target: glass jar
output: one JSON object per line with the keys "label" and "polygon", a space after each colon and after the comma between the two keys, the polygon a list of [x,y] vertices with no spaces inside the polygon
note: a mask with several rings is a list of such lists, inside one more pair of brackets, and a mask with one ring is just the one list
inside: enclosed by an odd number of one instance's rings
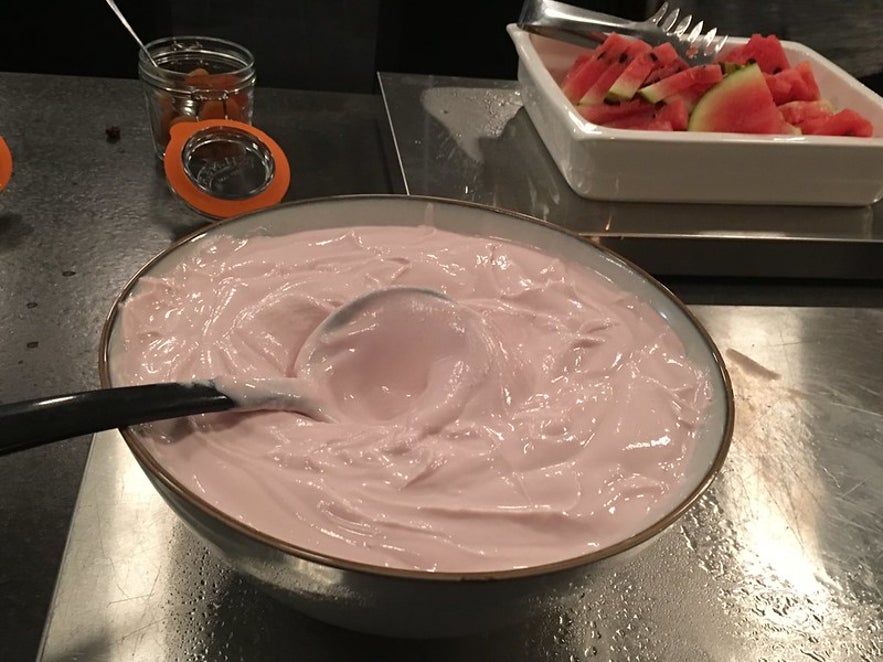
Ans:
{"label": "glass jar", "polygon": [[139,51],[139,77],[143,83],[148,116],[157,156],[162,159],[170,137],[170,129],[176,122],[215,119],[228,119],[251,125],[253,118],[255,71],[254,57],[249,50],[231,41],[206,36],[179,36],[159,39],[145,45],[152,58],[152,63],[143,51]]}

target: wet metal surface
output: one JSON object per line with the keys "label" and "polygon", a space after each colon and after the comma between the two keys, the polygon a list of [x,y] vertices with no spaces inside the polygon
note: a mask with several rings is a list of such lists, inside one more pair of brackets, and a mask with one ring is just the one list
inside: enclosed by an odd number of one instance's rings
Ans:
{"label": "wet metal surface", "polygon": [[656,275],[723,276],[883,279],[883,202],[871,206],[845,207],[632,203],[586,200],[573,192],[560,173],[521,104],[517,82],[388,73],[381,73],[379,77],[409,194],[439,195],[490,204],[527,213],[596,238]]}
{"label": "wet metal surface", "polygon": [[42,660],[315,660],[364,659],[405,660],[746,660],[871,661],[883,658],[883,526],[879,518],[883,487],[883,371],[872,359],[883,347],[883,310],[861,309],[699,306],[693,308],[723,353],[733,380],[737,415],[733,445],[724,470],[705,497],[657,542],[627,565],[576,588],[571,600],[539,619],[481,636],[441,641],[388,640],[343,631],[306,618],[276,603],[220,564],[174,517],[146,480],[117,433],[100,433],[93,444],[45,637]]}

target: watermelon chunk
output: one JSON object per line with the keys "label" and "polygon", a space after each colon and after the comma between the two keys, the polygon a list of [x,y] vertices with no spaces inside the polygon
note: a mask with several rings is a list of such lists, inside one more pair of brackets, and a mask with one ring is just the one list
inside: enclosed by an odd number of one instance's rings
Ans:
{"label": "watermelon chunk", "polygon": [[709,88],[706,84],[701,84],[667,96],[663,103],[670,104],[678,102],[683,103],[688,113],[691,112],[700,99]]}
{"label": "watermelon chunk", "polygon": [[606,103],[576,106],[578,111],[587,121],[600,125],[605,125],[609,122],[636,115],[643,115],[651,118],[656,113],[656,106],[640,98],[635,98],[618,103]]}
{"label": "watermelon chunk", "polygon": [[817,100],[809,101],[796,100],[778,106],[785,121],[799,128],[806,134],[803,125],[807,122],[817,122],[825,119],[834,114],[834,107],[826,100]]}
{"label": "watermelon chunk", "polygon": [[780,40],[774,35],[765,36],[754,32],[746,43],[732,49],[718,58],[720,62],[740,64],[757,64],[763,73],[776,74],[790,66]]}
{"label": "watermelon chunk", "polygon": [[608,99],[619,100],[626,100],[631,99],[653,71],[674,64],[680,59],[672,44],[665,42],[644,53],[637,55],[628,65],[612,85],[606,95]]}
{"label": "watermelon chunk", "polygon": [[587,92],[612,62],[618,61],[632,40],[614,32],[609,34],[601,44],[591,52],[591,57],[582,58],[578,64],[575,62],[562,80],[561,88],[567,98],[573,103],[577,103]]}
{"label": "watermelon chunk", "polygon": [[629,117],[611,121],[604,126],[611,128],[642,130],[673,131],[674,129],[671,123],[654,116],[647,117],[643,116],[638,116],[634,117]]}
{"label": "watermelon chunk", "polygon": [[572,84],[573,79],[585,63],[594,58],[594,50],[590,50],[579,53],[569,67],[562,78],[559,82],[559,86],[563,89]]}
{"label": "watermelon chunk", "polygon": [[671,125],[672,130],[679,131],[687,130],[689,115],[689,110],[685,101],[679,99],[665,104],[656,114],[656,119],[663,122],[666,122]]}
{"label": "watermelon chunk", "polygon": [[779,105],[793,101],[814,101],[820,99],[820,90],[813,73],[808,62],[804,61],[793,67],[785,69],[776,74],[763,73],[773,96],[775,102]]}
{"label": "watermelon chunk", "polygon": [[665,100],[669,96],[691,88],[700,88],[704,91],[723,80],[723,74],[719,66],[715,64],[694,66],[639,89],[641,96],[653,103]]}
{"label": "watermelon chunk", "polygon": [[632,39],[624,51],[615,62],[610,63],[579,101],[580,104],[593,104],[602,102],[608,94],[611,87],[632,61],[638,56],[651,50],[650,45],[641,39]]}
{"label": "watermelon chunk", "polygon": [[874,132],[873,126],[868,119],[852,109],[844,109],[827,117],[816,119],[806,119],[801,126],[803,133],[814,135],[839,136],[872,137]]}
{"label": "watermelon chunk", "polygon": [[677,57],[677,59],[670,63],[659,67],[651,71],[644,82],[645,86],[652,84],[670,76],[690,68],[682,58]]}
{"label": "watermelon chunk", "polygon": [[694,131],[730,132],[758,134],[794,133],[795,129],[785,122],[773,99],[762,72],[757,64],[752,64],[729,75],[703,95],[691,113],[687,130]]}

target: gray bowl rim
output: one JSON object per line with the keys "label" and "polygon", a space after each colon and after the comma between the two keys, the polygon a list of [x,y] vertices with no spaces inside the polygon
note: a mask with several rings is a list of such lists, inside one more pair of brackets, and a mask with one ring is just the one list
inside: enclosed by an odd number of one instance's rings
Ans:
{"label": "gray bowl rim", "polygon": [[711,355],[716,378],[723,384],[725,413],[722,437],[713,460],[694,489],[664,515],[637,533],[616,543],[589,553],[545,564],[493,571],[461,572],[439,572],[389,567],[354,561],[317,552],[273,537],[232,517],[192,492],[166,470],[145,447],[131,428],[121,428],[119,432],[140,465],[177,497],[196,507],[211,519],[218,521],[254,542],[267,546],[283,554],[333,568],[370,575],[431,582],[477,582],[536,577],[583,567],[624,553],[656,537],[679,519],[708,489],[721,470],[730,447],[734,428],[735,410],[732,384],[721,353],[705,328],[684,303],[652,275],[620,254],[569,229],[520,212],[475,202],[436,196],[387,193],[333,195],[300,199],[221,220],[197,229],[175,241],[143,265],[131,278],[114,301],[101,332],[99,350],[99,378],[102,388],[111,387],[109,359],[109,346],[119,308],[145,275],[170,254],[183,246],[222,231],[226,226],[250,220],[283,207],[296,207],[350,200],[404,200],[468,207],[510,217],[515,220],[539,225],[551,231],[560,233],[600,251],[609,259],[640,277],[670,300],[690,322]]}

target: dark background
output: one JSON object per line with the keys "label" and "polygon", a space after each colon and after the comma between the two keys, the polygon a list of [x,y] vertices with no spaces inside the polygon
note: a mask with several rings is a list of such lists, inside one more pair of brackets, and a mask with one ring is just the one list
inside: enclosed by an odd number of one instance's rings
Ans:
{"label": "dark background", "polygon": [[[443,3],[402,0],[118,0],[118,4],[144,42],[174,34],[204,34],[232,39],[250,48],[256,56],[259,85],[297,89],[360,92],[375,92],[377,71],[515,79],[517,59],[504,25],[518,20],[522,0],[447,0]],[[106,76],[129,78],[136,77],[137,46],[103,0],[45,0],[39,3],[6,3],[0,17],[0,71]],[[717,26],[722,33],[742,36],[757,32],[770,33],[811,46],[880,93],[883,86],[883,0],[785,0],[684,0],[672,3],[704,19],[706,26]],[[636,19],[650,15],[659,2],[635,0],[572,0],[572,4]]]}

